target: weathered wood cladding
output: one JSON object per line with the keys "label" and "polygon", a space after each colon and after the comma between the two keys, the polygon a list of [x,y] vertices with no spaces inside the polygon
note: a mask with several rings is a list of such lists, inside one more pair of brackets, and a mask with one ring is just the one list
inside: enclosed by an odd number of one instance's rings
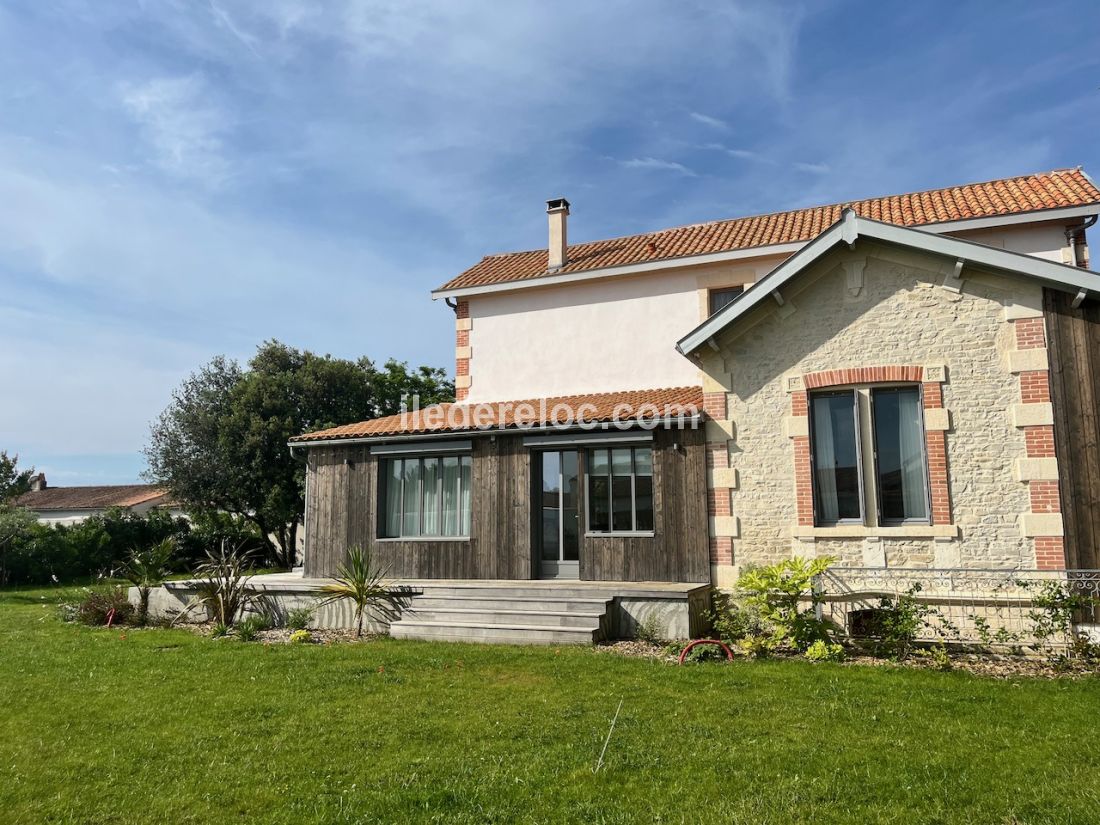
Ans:
{"label": "weathered wood cladding", "polygon": [[1100,301],[1089,299],[1076,309],[1072,308],[1073,296],[1063,292],[1047,289],[1044,298],[1049,353],[1051,394],[1054,412],[1055,449],[1058,462],[1060,495],[1065,534],[1067,565],[1072,569],[1100,569]]}
{"label": "weathered wood cladding", "polygon": [[664,581],[709,582],[710,575],[704,430],[661,430],[655,432],[653,472],[655,528],[653,536],[611,536],[585,535],[582,539],[580,558],[580,579],[614,581]]}
{"label": "weathered wood cladding", "polygon": [[[370,547],[376,562],[387,569],[390,576],[403,578],[530,579],[539,575],[534,563],[532,453],[518,433],[473,438],[470,538],[459,540],[436,539],[406,540],[378,539],[378,460],[365,444],[309,448],[305,575],[321,577],[334,575],[349,546]],[[702,430],[657,430],[654,443],[654,488],[656,528],[652,536],[588,536],[582,537],[580,575],[581,579],[612,581],[710,581],[704,439]]]}

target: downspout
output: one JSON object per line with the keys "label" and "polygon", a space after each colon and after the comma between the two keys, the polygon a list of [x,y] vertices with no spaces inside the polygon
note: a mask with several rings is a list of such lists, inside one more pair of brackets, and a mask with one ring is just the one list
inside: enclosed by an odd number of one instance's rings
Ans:
{"label": "downspout", "polygon": [[1070,252],[1070,264],[1074,266],[1083,267],[1086,263],[1078,260],[1077,249],[1077,236],[1079,233],[1084,235],[1085,231],[1096,224],[1099,216],[1093,215],[1077,227],[1067,227],[1065,230],[1065,235]]}
{"label": "downspout", "polygon": [[457,316],[458,308],[458,299],[444,298],[447,307],[448,305]]}

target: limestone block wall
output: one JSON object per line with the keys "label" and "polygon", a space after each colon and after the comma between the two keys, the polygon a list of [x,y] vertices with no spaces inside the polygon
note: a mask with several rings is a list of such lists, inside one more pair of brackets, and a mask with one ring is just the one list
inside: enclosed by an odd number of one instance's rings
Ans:
{"label": "limestone block wall", "polygon": [[[1049,391],[1044,394],[1047,364],[1041,336],[1041,286],[967,268],[956,279],[953,260],[859,241],[853,251],[836,252],[784,289],[782,296],[730,328],[702,358],[707,413],[713,573],[719,587],[733,581],[741,565],[773,562],[794,555],[835,555],[847,566],[1011,568],[1058,567],[1061,530],[1056,491],[1047,482],[1056,468],[1054,454],[1047,451]],[[864,525],[814,526],[812,508],[807,392],[822,386],[867,386],[898,381],[922,385],[932,512],[928,525],[879,526],[872,501]]]}

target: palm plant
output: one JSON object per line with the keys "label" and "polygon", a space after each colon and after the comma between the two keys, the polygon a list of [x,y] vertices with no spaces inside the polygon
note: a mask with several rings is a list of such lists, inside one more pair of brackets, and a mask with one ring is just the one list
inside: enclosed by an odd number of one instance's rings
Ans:
{"label": "palm plant", "polygon": [[230,549],[228,542],[222,541],[216,551],[207,550],[207,559],[198,565],[195,602],[203,606],[212,614],[215,622],[231,628],[240,614],[255,603],[259,597],[250,586],[253,554],[245,549],[244,543]]}
{"label": "palm plant", "polygon": [[341,564],[333,581],[320,589],[323,596],[319,606],[346,600],[352,601],[355,607],[356,629],[356,638],[362,638],[364,616],[390,621],[397,616],[407,603],[407,596],[403,590],[386,581],[386,572],[374,566],[370,551],[357,546],[350,549],[346,561]]}
{"label": "palm plant", "polygon": [[169,537],[158,543],[146,548],[135,548],[131,550],[129,558],[122,564],[121,574],[137,588],[139,597],[138,614],[138,624],[143,625],[147,623],[151,590],[163,584],[167,576],[171,572],[170,563],[176,547],[175,539]]}

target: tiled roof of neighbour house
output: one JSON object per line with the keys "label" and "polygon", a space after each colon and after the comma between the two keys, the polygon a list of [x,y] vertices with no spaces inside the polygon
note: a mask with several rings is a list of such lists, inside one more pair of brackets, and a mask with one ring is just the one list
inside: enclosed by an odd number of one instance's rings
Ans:
{"label": "tiled roof of neighbour house", "polygon": [[[845,206],[852,208],[858,216],[905,226],[917,226],[1062,208],[1100,204],[1100,189],[1079,167],[947,188],[698,224],[630,236],[569,246],[566,265],[552,274],[559,275],[728,251],[808,241],[838,221]],[[534,279],[547,275],[547,249],[488,256],[435,291],[439,292]]]}
{"label": "tiled roof of neighbour house", "polygon": [[164,488],[154,485],[140,485],[79,486],[69,487],[48,487],[42,490],[28,492],[14,500],[16,505],[38,511],[49,510],[96,510],[114,507],[127,508],[143,504],[165,496],[167,492]]}
{"label": "tiled roof of neighbour house", "polygon": [[[291,439],[292,443],[409,435],[563,425],[572,424],[583,411],[585,422],[606,423],[614,421],[618,409],[620,418],[641,421],[680,415],[694,416],[703,410],[702,390],[698,387],[679,387],[518,400],[436,405],[405,414],[400,414],[305,434]],[[630,409],[624,414],[624,406]]]}

